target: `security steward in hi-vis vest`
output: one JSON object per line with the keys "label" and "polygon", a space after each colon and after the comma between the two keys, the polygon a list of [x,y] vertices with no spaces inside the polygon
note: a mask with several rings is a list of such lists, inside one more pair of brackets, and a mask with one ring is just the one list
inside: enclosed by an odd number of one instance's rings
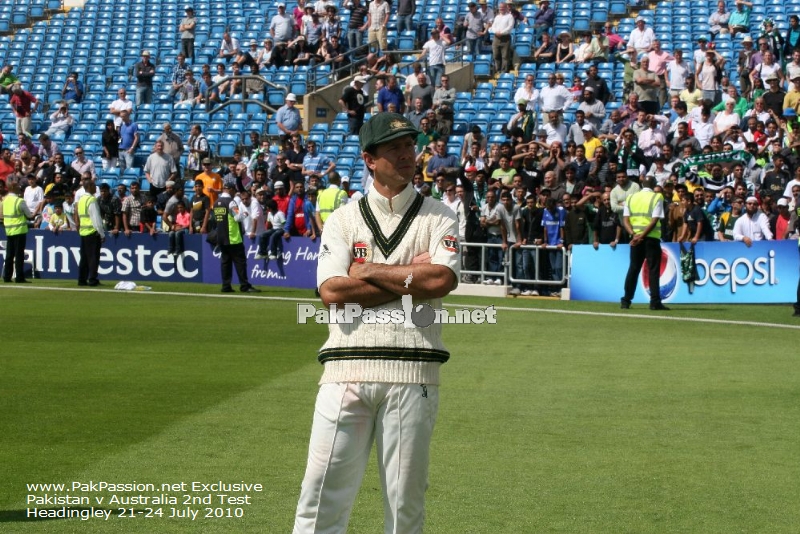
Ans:
{"label": "security steward in hi-vis vest", "polygon": [[3,201],[3,223],[6,234],[6,253],[3,268],[3,280],[7,283],[11,282],[14,271],[16,275],[15,279],[16,283],[31,283],[25,279],[24,268],[24,258],[28,229],[28,220],[33,218],[28,206],[20,196],[21,188],[17,182],[11,181],[7,185],[9,191]]}
{"label": "security steward in hi-vis vest", "polygon": [[623,212],[624,220],[624,227],[631,236],[630,247],[630,263],[624,286],[624,295],[621,299],[621,309],[629,309],[634,296],[639,275],[646,259],[648,266],[651,310],[669,310],[661,303],[660,286],[660,274],[662,253],[661,244],[661,228],[660,221],[664,217],[663,206],[663,195],[652,191],[656,181],[652,178],[646,178],[641,181],[642,189],[627,198]]}
{"label": "security steward in hi-vis vest", "polygon": [[81,242],[80,247],[80,258],[78,276],[78,286],[100,286],[98,278],[99,261],[102,243],[105,239],[104,227],[99,206],[95,197],[96,187],[92,179],[84,179],[82,184],[86,193],[79,199],[77,207],[78,217],[78,230]]}
{"label": "security steward in hi-vis vest", "polygon": [[213,206],[213,214],[216,224],[217,242],[221,255],[222,292],[227,293],[234,292],[231,284],[232,280],[232,270],[235,265],[241,292],[261,292],[248,282],[247,274],[246,253],[243,241],[243,233],[241,222],[246,217],[233,197],[235,193],[235,184],[228,183],[223,186],[223,192]]}
{"label": "security steward in hi-vis vest", "polygon": [[346,192],[340,188],[341,179],[339,174],[334,171],[329,175],[329,186],[318,194],[316,215],[317,219],[317,225],[322,229],[329,216],[337,209],[348,202],[348,196]]}

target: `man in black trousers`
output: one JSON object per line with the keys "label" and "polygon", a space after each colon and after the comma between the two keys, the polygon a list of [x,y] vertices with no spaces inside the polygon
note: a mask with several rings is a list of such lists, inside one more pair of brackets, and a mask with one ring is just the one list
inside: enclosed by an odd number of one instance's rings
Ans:
{"label": "man in black trousers", "polygon": [[25,279],[24,266],[24,258],[28,229],[28,220],[32,219],[32,214],[21,195],[21,187],[17,181],[9,181],[7,185],[8,192],[2,202],[3,212],[3,223],[6,234],[6,251],[3,269],[3,280],[7,283],[11,283],[13,271],[15,271],[15,282],[20,283],[30,283]]}
{"label": "man in black trousers", "polygon": [[241,222],[246,216],[233,196],[236,192],[236,184],[229,182],[224,184],[222,193],[214,205],[213,212],[216,224],[217,236],[217,241],[221,254],[221,264],[222,292],[227,293],[235,292],[231,285],[233,267],[235,267],[239,281],[241,292],[252,293],[261,292],[248,282],[247,274],[246,253],[243,241],[243,234]]}
{"label": "man in black trousers", "polygon": [[98,274],[101,246],[105,239],[105,232],[101,212],[95,195],[96,187],[93,179],[87,178],[82,183],[85,193],[79,200],[77,205],[79,233],[81,242],[80,247],[80,256],[78,282],[78,286],[89,286],[94,287],[100,285]]}
{"label": "man in black trousers", "polygon": [[663,208],[663,196],[653,191],[655,179],[648,177],[641,180],[642,189],[630,196],[626,200],[623,214],[624,218],[624,227],[631,237],[630,246],[630,265],[625,281],[624,289],[625,293],[620,302],[622,309],[629,309],[635,293],[638,278],[645,260],[648,264],[650,296],[650,310],[669,310],[661,303],[660,286],[660,272],[662,255],[661,242],[661,228],[660,221],[664,217]]}

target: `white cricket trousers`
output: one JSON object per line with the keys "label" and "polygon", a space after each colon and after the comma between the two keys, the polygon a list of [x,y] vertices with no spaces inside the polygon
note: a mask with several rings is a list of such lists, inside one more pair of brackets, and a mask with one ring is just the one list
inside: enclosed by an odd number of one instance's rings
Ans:
{"label": "white cricket trousers", "polygon": [[430,442],[438,410],[438,386],[413,384],[369,383],[332,383],[321,385],[317,398],[310,441],[307,469],[302,485],[293,534],[340,534],[346,532],[351,510],[367,465],[373,440],[377,442],[377,457],[384,501],[384,533],[389,534],[414,534],[422,532],[424,517],[424,498],[427,487]]}

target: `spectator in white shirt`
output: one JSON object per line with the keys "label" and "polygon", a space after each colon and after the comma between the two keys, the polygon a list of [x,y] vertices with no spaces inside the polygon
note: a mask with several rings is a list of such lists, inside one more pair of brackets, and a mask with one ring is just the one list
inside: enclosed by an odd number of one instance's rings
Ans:
{"label": "spectator in white shirt", "polygon": [[627,45],[628,52],[635,51],[637,54],[648,53],[652,50],[653,44],[655,40],[655,35],[652,29],[646,27],[646,23],[644,19],[640,17],[636,19],[636,27],[630,34]]}
{"label": "spectator in white shirt", "polygon": [[499,12],[495,17],[490,29],[494,35],[492,43],[492,49],[495,67],[496,72],[506,73],[510,71],[512,58],[511,37],[515,24],[514,15],[510,12],[507,3],[501,3],[499,6]]}
{"label": "spectator in white shirt", "polygon": [[767,240],[773,239],[773,235],[770,229],[768,218],[764,213],[760,211],[758,201],[754,195],[747,198],[745,205],[745,212],[736,222],[733,229],[734,241],[740,241],[745,243],[749,248],[754,241]]}

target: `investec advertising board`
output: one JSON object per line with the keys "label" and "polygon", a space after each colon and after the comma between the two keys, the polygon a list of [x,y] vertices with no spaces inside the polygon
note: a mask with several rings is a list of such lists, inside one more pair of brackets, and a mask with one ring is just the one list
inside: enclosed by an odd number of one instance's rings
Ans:
{"label": "investec advertising board", "polygon": [[[99,272],[101,279],[140,281],[182,281],[221,284],[219,249],[207,244],[203,235],[185,235],[185,253],[176,259],[168,254],[168,234],[150,235],[135,233],[129,237],[108,235],[102,246]],[[245,243],[248,261],[248,276],[252,284],[312,289],[316,287],[316,263],[319,243],[306,238],[292,238],[284,244],[284,250],[279,260],[268,261],[255,259],[257,243],[246,238]],[[44,230],[32,230],[27,236],[26,257],[32,263],[38,277],[44,279],[77,279],[78,265],[80,258],[80,238],[76,232],[65,232],[57,234]],[[5,259],[5,234],[0,228],[0,267]]]}
{"label": "investec advertising board", "polygon": [[[786,303],[795,301],[799,273],[798,244],[796,240],[755,242],[750,248],[742,243],[701,242],[695,246],[698,277],[692,294],[681,277],[680,250],[677,243],[663,244],[660,284],[662,300],[666,303]],[[623,293],[623,286],[629,263],[630,246],[621,245],[613,249],[606,244],[595,251],[591,245],[572,247],[571,300],[618,302]],[[646,266],[640,274],[634,303],[649,303],[649,283]]]}

